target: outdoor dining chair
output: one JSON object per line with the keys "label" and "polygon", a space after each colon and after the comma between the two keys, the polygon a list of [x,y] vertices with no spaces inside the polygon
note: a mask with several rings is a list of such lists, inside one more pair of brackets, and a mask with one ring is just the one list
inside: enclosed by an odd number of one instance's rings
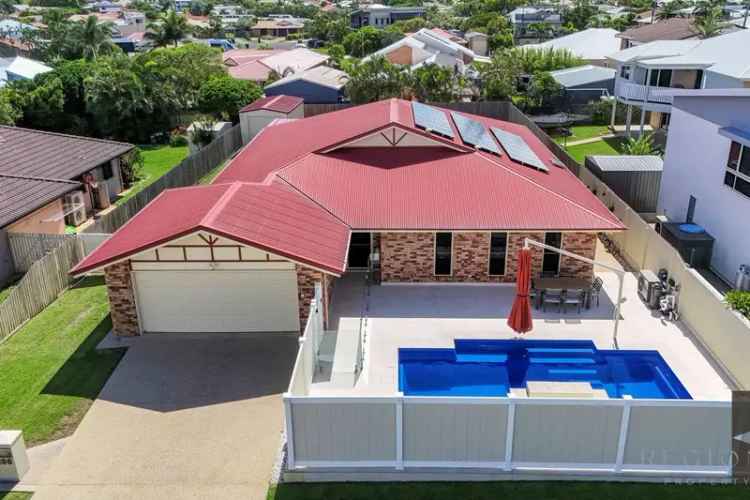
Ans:
{"label": "outdoor dining chair", "polygon": [[599,294],[601,290],[603,285],[603,281],[600,277],[596,277],[590,287],[588,300],[590,305],[593,298],[597,299],[596,300],[596,306],[599,307]]}
{"label": "outdoor dining chair", "polygon": [[573,305],[577,306],[577,311],[580,315],[581,311],[581,307],[585,299],[585,291],[581,290],[566,290],[563,295],[562,301],[563,307],[563,311],[567,312],[567,305]]}
{"label": "outdoor dining chair", "polygon": [[562,289],[547,289],[543,291],[542,300],[542,308],[546,313],[546,304],[557,304],[559,313],[561,310],[563,297],[563,293]]}

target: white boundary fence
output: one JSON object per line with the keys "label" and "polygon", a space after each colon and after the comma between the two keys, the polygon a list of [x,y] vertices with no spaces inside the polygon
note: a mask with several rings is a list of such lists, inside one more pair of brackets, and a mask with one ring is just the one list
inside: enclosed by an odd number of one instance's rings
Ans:
{"label": "white boundary fence", "polygon": [[383,468],[397,470],[408,468],[486,469],[504,472],[524,471],[593,473],[628,476],[670,476],[688,475],[727,477],[731,472],[731,404],[727,402],[710,402],[686,400],[665,400],[444,397],[367,397],[301,397],[285,394],[288,470],[295,471],[322,469]]}
{"label": "white boundary fence", "polygon": [[310,310],[303,334],[299,339],[299,348],[294,366],[288,391],[289,394],[302,395],[308,394],[313,377],[318,364],[317,355],[324,332],[324,321],[322,303],[322,288],[320,283],[315,283],[315,294],[310,304]]}

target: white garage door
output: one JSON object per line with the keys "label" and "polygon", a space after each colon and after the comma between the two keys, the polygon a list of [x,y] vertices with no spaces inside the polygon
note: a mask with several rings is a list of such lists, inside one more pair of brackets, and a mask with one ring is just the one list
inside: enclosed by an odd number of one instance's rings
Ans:
{"label": "white garage door", "polygon": [[297,300],[297,280],[294,270],[266,270],[234,271],[135,271],[135,282],[138,298],[138,304],[143,330],[147,332],[265,332],[296,331],[299,327]]}

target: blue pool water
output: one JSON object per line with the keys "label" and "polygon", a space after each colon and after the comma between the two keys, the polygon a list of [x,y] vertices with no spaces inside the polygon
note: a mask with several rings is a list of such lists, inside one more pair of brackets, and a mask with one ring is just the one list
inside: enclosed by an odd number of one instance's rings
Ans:
{"label": "blue pool water", "polygon": [[526,381],[579,381],[590,382],[593,388],[605,390],[611,399],[629,395],[635,399],[693,399],[658,352],[647,350],[598,350],[592,341],[556,340],[455,340],[455,349],[415,348],[399,348],[399,389],[406,395],[435,396],[482,396],[505,397],[511,388],[526,388]]}

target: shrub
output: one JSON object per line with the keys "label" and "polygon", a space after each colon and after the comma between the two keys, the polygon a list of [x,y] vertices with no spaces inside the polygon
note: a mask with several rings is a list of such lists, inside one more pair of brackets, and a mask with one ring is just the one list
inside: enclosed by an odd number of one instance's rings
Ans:
{"label": "shrub", "polygon": [[180,147],[188,145],[188,140],[186,136],[179,134],[173,133],[170,137],[170,141],[169,143],[171,147]]}
{"label": "shrub", "polygon": [[738,312],[748,318],[750,318],[750,291],[744,291],[734,290],[727,293],[725,297],[726,302],[730,308]]}
{"label": "shrub", "polygon": [[140,149],[136,147],[136,148],[121,158],[121,171],[124,185],[127,187],[131,186],[137,181],[143,177],[143,172],[144,160]]}

